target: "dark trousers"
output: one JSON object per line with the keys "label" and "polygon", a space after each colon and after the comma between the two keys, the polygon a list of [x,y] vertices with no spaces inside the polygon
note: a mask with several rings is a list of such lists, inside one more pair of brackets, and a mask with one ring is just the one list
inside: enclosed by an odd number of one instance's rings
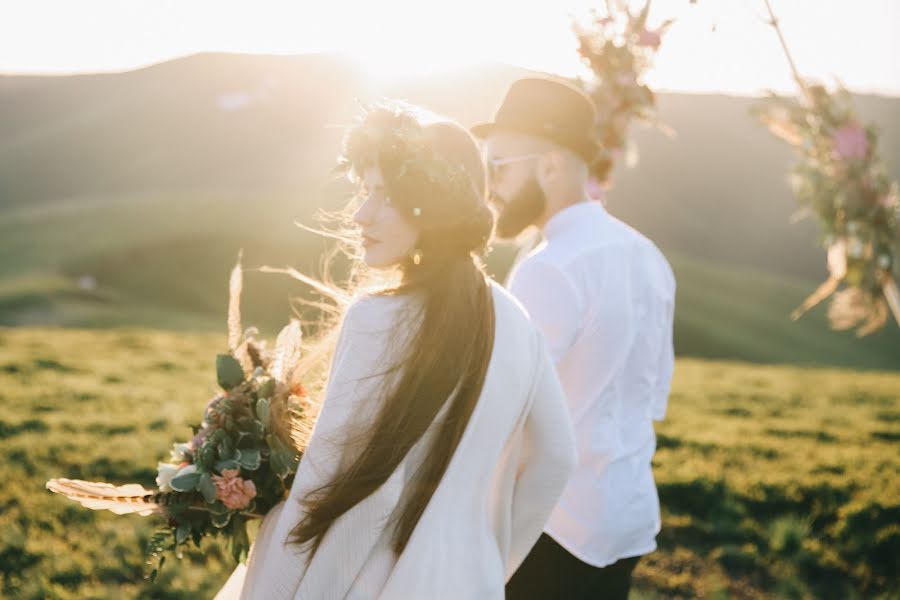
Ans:
{"label": "dark trousers", "polygon": [[542,534],[538,541],[506,586],[506,600],[627,600],[631,582],[632,572],[640,557],[625,558],[605,567],[600,568],[584,563],[572,555],[546,534]]}

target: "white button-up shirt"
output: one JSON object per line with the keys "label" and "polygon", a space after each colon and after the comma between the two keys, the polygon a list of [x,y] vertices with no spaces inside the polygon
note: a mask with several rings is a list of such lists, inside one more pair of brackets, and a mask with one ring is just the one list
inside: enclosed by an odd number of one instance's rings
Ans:
{"label": "white button-up shirt", "polygon": [[513,269],[508,285],[545,336],[564,389],[576,434],[580,462],[544,530],[579,560],[598,567],[654,551],[660,526],[659,501],[651,469],[651,459],[656,447],[652,421],[664,418],[674,362],[673,323],[675,280],[667,260],[650,240],[608,213],[600,204],[588,200],[561,210],[543,227],[544,241]]}

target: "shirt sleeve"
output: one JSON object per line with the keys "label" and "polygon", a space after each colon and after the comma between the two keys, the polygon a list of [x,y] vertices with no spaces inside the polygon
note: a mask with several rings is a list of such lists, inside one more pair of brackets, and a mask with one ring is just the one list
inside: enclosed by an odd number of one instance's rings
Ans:
{"label": "shirt sleeve", "polygon": [[657,369],[658,377],[652,409],[652,418],[659,421],[665,417],[674,369],[674,342],[673,338],[674,320],[675,286],[675,281],[670,269],[667,269],[667,281],[670,291],[664,302],[661,335],[661,349]]}
{"label": "shirt sleeve", "polygon": [[553,265],[531,258],[521,263],[510,277],[509,290],[520,302],[526,310],[532,321],[545,336],[553,363],[558,363],[568,352],[576,340],[579,330],[581,312],[577,296],[573,287],[564,273]]}
{"label": "shirt sleeve", "polygon": [[555,369],[543,340],[539,339],[538,371],[532,393],[530,409],[525,418],[523,429],[523,442],[518,475],[513,492],[511,518],[511,539],[505,574],[507,582],[516,571],[538,539],[577,464],[577,454],[573,428],[569,417],[564,394]]}

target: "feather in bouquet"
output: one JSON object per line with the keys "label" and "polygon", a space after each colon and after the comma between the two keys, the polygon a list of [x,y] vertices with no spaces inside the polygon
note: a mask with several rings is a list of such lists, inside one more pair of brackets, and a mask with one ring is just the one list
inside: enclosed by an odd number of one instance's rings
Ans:
{"label": "feather in bouquet", "polygon": [[222,391],[208,402],[199,425],[192,426],[194,437],[186,443],[176,443],[171,453],[173,462],[158,464],[157,490],[149,490],[138,484],[119,485],[64,479],[51,479],[45,486],[93,510],[109,510],[118,514],[159,515],[165,522],[151,539],[149,554],[160,561],[149,577],[154,578],[168,551],[173,551],[180,559],[182,545],[191,541],[199,548],[203,537],[209,535],[225,536],[235,560],[244,560],[249,548],[247,521],[264,515],[288,494],[301,453],[310,432],[314,412],[296,372],[300,357],[301,330],[299,321],[293,320],[278,334],[274,350],[268,351],[253,328],[241,333],[239,300],[242,286],[240,259],[231,274],[228,319],[229,352],[216,357],[217,378]]}

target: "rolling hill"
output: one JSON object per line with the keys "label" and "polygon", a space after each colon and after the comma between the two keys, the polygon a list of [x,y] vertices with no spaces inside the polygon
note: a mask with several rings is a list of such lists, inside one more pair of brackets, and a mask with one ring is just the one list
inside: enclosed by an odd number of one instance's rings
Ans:
{"label": "rolling hill", "polygon": [[[200,54],[125,73],[60,77],[0,77],[0,325],[133,326],[213,330],[224,324],[226,274],[239,249],[244,247],[247,266],[288,264],[315,271],[323,242],[293,226],[295,220],[311,223],[316,208],[337,208],[350,190],[330,173],[344,127],[359,113],[359,104],[385,96],[405,98],[469,124],[489,118],[509,83],[526,72],[497,63],[415,81],[376,83],[351,64],[328,54],[290,57]],[[787,315],[824,276],[824,255],[815,245],[815,223],[788,224],[795,207],[785,181],[792,158],[787,149],[755,122],[748,112],[758,99],[665,93],[660,94],[660,118],[678,133],[671,139],[654,130],[634,131],[641,158],[635,169],[619,168],[608,209],[652,238],[671,259],[679,284],[676,314],[676,347],[679,354],[717,358],[894,369],[900,368],[900,330],[895,326],[863,340],[826,329],[822,309],[793,324]],[[271,331],[288,316],[289,296],[302,290],[281,277],[249,272],[245,294],[247,319]],[[891,173],[900,172],[900,99],[867,96],[855,98],[863,120],[878,122],[883,134],[882,151]],[[499,246],[488,260],[493,273],[502,276],[510,264],[511,248]]]}

